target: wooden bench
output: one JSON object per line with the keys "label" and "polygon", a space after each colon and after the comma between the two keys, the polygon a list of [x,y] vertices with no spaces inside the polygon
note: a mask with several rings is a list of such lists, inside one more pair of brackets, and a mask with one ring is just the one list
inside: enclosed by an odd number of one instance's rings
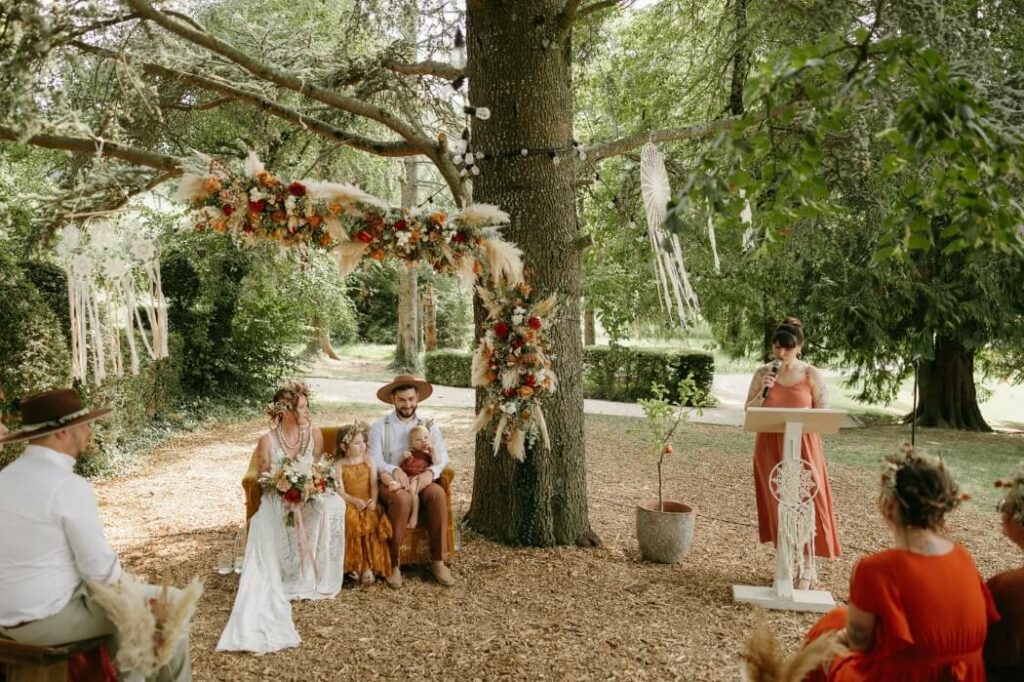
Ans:
{"label": "wooden bench", "polygon": [[106,641],[106,637],[93,639],[56,646],[38,646],[0,639],[0,662],[6,666],[6,682],[66,682],[68,678],[68,659],[75,654],[93,649]]}

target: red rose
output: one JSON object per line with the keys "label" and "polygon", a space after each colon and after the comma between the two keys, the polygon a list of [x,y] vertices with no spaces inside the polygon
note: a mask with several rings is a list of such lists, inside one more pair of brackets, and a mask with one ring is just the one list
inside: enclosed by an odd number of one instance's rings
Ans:
{"label": "red rose", "polygon": [[265,209],[266,205],[266,201],[262,199],[257,201],[249,201],[249,207],[250,211],[255,212],[261,212]]}
{"label": "red rose", "polygon": [[230,204],[225,204],[221,209],[224,215],[228,217],[232,215],[235,210],[234,206]]}
{"label": "red rose", "polygon": [[305,196],[307,191],[306,187],[302,183],[295,181],[288,185],[287,189],[290,194],[297,197]]}
{"label": "red rose", "polygon": [[539,330],[542,325],[542,320],[538,317],[535,316],[528,319],[527,323],[530,328],[535,330]]}
{"label": "red rose", "polygon": [[393,225],[394,230],[404,230],[407,226],[407,222],[403,219],[399,219],[401,220],[396,221]]}
{"label": "red rose", "polygon": [[372,234],[366,230],[362,230],[357,233],[357,239],[362,242],[368,244],[372,242],[374,238]]}
{"label": "red rose", "polygon": [[318,489],[322,492],[326,491],[327,485],[326,481],[322,479],[321,479],[319,480],[318,480],[316,485]]}
{"label": "red rose", "polygon": [[465,236],[460,233],[456,232],[453,236],[452,241],[460,244],[465,243],[466,239]]}
{"label": "red rose", "polygon": [[283,496],[286,501],[292,503],[296,503],[301,502],[302,498],[302,492],[297,488],[293,487],[286,491]]}
{"label": "red rose", "polygon": [[523,383],[527,386],[534,387],[536,383],[536,377],[532,374],[526,374]]}
{"label": "red rose", "polygon": [[254,227],[249,223],[245,223],[242,229],[244,233],[248,234],[252,234],[254,231]]}
{"label": "red rose", "polygon": [[505,338],[508,336],[510,329],[508,324],[504,321],[500,321],[494,325],[494,331],[497,336],[501,338]]}
{"label": "red rose", "polygon": [[509,388],[507,389],[503,389],[501,393],[503,397],[507,398],[511,398],[516,397],[518,391],[514,388]]}
{"label": "red rose", "polygon": [[517,338],[511,341],[510,345],[512,349],[521,349],[524,345],[524,340]]}

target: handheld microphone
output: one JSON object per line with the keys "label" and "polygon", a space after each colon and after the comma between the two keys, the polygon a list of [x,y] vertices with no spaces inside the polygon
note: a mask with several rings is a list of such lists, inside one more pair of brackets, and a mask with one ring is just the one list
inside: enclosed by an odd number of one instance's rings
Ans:
{"label": "handheld microphone", "polygon": [[[781,362],[777,359],[773,361],[770,372],[772,376],[777,376],[781,366]],[[767,397],[769,391],[769,387],[765,386],[763,389],[761,397],[764,399]]]}

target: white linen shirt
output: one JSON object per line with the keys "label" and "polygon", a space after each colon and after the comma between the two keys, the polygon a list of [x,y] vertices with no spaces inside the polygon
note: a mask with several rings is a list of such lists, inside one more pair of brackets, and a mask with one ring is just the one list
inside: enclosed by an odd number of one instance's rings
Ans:
{"label": "white linen shirt", "polygon": [[0,626],[8,627],[54,615],[65,607],[80,584],[85,579],[108,584],[115,582],[121,577],[121,566],[117,556],[104,535],[94,492],[87,481],[73,472],[75,458],[46,447],[30,444],[21,456],[0,472]]}
{"label": "white linen shirt", "polygon": [[[404,421],[394,410],[392,412],[374,422],[368,432],[368,451],[379,471],[391,474],[397,469],[403,452],[410,449],[409,433],[416,426],[431,422],[429,429],[431,438],[433,452],[437,455],[438,463],[430,466],[435,481],[440,477],[442,470],[450,463],[445,444],[439,428],[431,420],[416,416]],[[384,437],[386,425],[390,427],[390,452],[384,453]]]}

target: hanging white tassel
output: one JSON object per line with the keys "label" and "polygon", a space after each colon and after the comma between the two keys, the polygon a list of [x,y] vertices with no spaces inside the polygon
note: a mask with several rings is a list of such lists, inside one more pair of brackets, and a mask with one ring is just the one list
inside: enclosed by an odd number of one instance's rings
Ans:
{"label": "hanging white tassel", "polygon": [[717,244],[716,235],[713,217],[711,210],[709,208],[707,222],[708,237],[713,257],[713,266],[715,274],[720,274],[721,268],[719,254],[717,248]]}

